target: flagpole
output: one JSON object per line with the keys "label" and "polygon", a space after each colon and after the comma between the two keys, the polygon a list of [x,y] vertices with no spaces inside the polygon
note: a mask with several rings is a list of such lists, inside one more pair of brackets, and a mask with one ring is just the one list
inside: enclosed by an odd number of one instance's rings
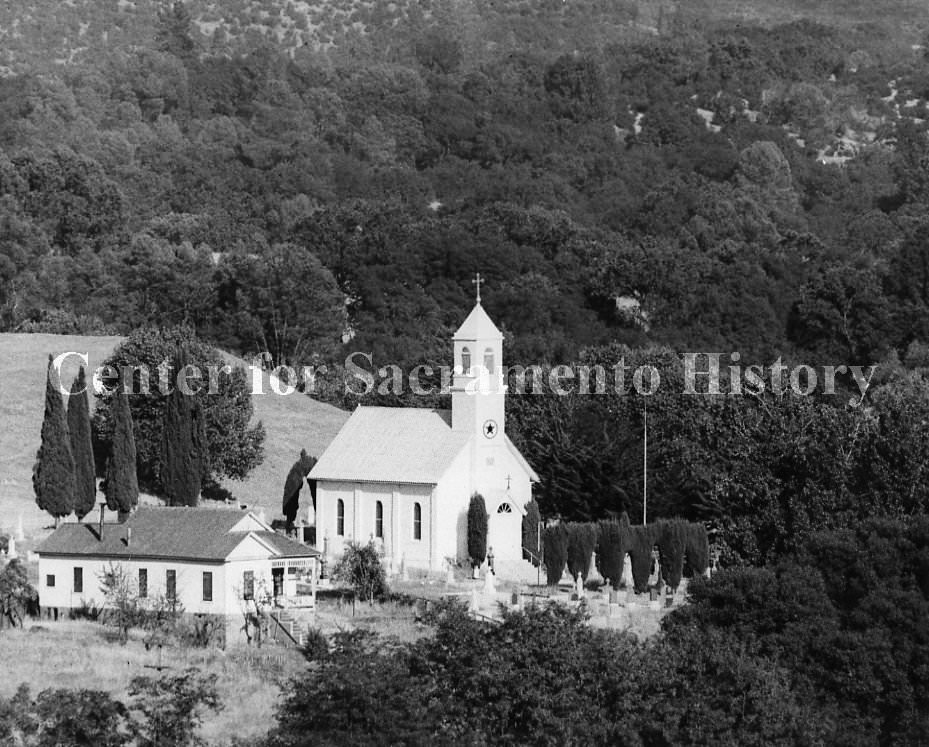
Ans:
{"label": "flagpole", "polygon": [[647,400],[644,400],[643,433],[643,521],[643,526],[647,524]]}

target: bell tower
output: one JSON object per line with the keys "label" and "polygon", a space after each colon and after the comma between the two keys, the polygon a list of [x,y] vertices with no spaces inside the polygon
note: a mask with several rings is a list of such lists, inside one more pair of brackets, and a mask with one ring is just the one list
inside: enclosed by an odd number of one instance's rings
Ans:
{"label": "bell tower", "polygon": [[489,443],[504,439],[504,408],[506,389],[502,357],[502,335],[481,305],[480,292],[481,277],[479,272],[473,281],[477,289],[475,306],[453,337],[454,357],[454,369],[452,387],[452,430],[478,434]]}

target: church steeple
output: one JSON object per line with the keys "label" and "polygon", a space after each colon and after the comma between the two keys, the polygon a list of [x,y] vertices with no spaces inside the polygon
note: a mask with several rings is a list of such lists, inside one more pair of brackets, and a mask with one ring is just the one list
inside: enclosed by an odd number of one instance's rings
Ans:
{"label": "church steeple", "polygon": [[454,356],[454,374],[452,388],[452,425],[454,430],[478,433],[488,440],[502,437],[504,429],[504,403],[506,390],[502,357],[502,335],[481,305],[480,298],[480,285],[482,280],[479,273],[472,282],[476,285],[476,304],[462,325],[453,336]]}

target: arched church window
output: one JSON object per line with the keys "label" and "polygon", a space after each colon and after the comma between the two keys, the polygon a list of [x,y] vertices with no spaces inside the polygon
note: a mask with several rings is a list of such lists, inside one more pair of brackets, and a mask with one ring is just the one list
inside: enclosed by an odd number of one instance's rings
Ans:
{"label": "arched church window", "polygon": [[484,352],[484,368],[486,369],[487,373],[492,374],[494,371],[494,357],[492,348],[487,347]]}
{"label": "arched church window", "polygon": [[513,513],[512,506],[508,503],[505,502],[500,504],[497,510],[497,514],[509,514]]}
{"label": "arched church window", "polygon": [[336,534],[340,536],[344,536],[345,530],[345,505],[343,499],[338,499],[337,502],[336,530]]}
{"label": "arched church window", "polygon": [[413,507],[413,540],[421,540],[422,536],[422,513],[421,504],[417,502]]}
{"label": "arched church window", "polygon": [[377,500],[375,508],[375,536],[382,539],[384,535],[383,524],[383,503]]}
{"label": "arched church window", "polygon": [[471,367],[471,353],[469,347],[462,347],[461,359],[462,375],[470,375]]}

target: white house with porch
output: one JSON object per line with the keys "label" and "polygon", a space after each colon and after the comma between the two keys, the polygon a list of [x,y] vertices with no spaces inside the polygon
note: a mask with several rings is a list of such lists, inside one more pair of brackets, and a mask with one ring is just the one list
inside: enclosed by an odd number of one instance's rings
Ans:
{"label": "white house with porch", "polygon": [[185,613],[222,615],[237,619],[263,601],[279,606],[310,607],[314,606],[319,554],[315,549],[274,532],[271,527],[253,513],[229,508],[140,507],[125,522],[63,523],[38,546],[39,602],[43,614],[55,616],[86,605],[101,608],[106,605],[101,585],[103,574],[114,567],[123,570],[133,592],[142,600],[161,598],[177,601]]}
{"label": "white house with porch", "polygon": [[316,481],[316,544],[324,542],[332,555],[338,558],[348,540],[381,542],[388,565],[395,571],[401,568],[442,571],[448,561],[467,562],[467,513],[472,494],[483,496],[488,514],[488,543],[498,575],[515,575],[531,571],[521,552],[521,520],[538,476],[506,434],[504,369],[502,363],[502,335],[484,310],[478,297],[476,305],[453,337],[454,361],[451,410],[404,408],[358,407],[312,469],[308,479]]}

